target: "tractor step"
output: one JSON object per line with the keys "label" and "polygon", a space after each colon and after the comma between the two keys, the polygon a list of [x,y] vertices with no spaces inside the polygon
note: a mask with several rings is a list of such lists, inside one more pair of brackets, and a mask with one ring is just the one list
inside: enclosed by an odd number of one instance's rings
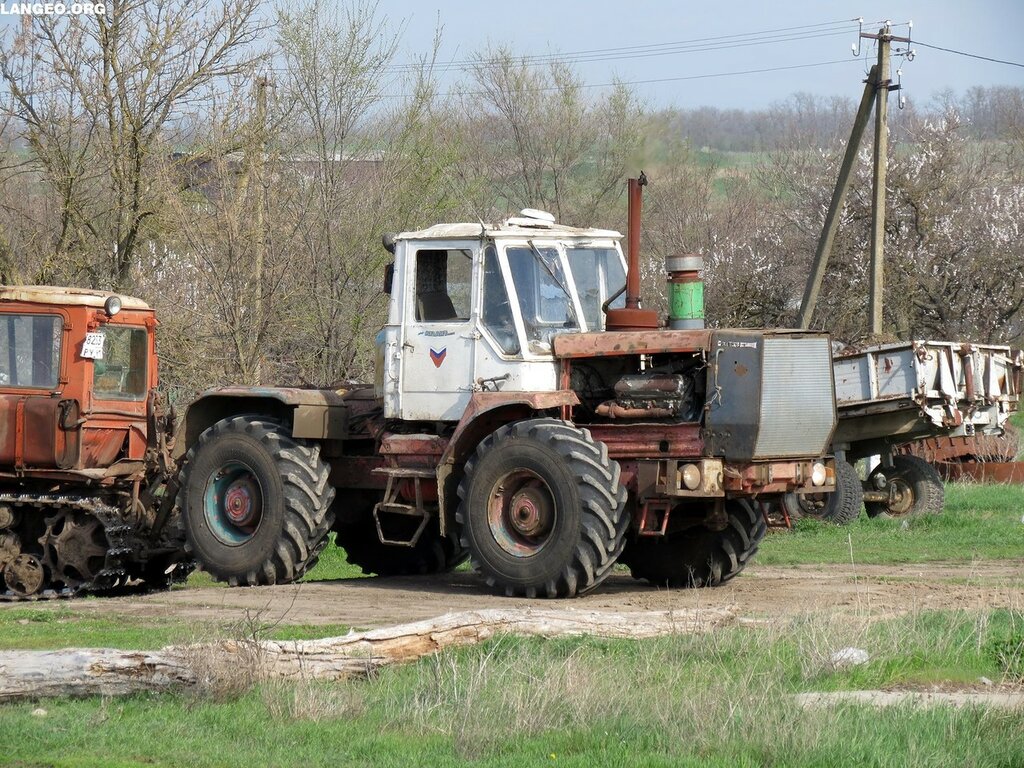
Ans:
{"label": "tractor step", "polygon": [[[424,505],[421,484],[422,480],[434,480],[436,472],[427,469],[384,467],[372,471],[387,476],[387,483],[383,500],[374,506],[373,516],[381,543],[390,545],[410,547],[416,546],[430,519],[431,515]],[[398,539],[387,535],[381,521],[382,515],[396,515],[406,518],[420,518],[420,523],[410,537]],[[412,480],[415,490],[415,503],[411,504],[398,500],[402,481]]]}

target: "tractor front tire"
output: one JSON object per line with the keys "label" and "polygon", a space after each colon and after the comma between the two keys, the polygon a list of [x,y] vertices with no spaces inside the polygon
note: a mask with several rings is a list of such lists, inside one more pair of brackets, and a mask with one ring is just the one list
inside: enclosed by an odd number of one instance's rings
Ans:
{"label": "tractor front tire", "polygon": [[847,461],[837,459],[835,463],[836,485],[835,491],[827,494],[801,494],[791,493],[783,495],[781,503],[791,519],[810,517],[838,525],[845,525],[857,519],[864,504],[863,497],[863,487],[855,467]]}
{"label": "tractor front tire", "polygon": [[542,418],[514,423],[500,428],[483,440],[467,463],[458,490],[460,502],[456,516],[463,548],[469,551],[472,564],[492,589],[509,596],[562,598],[582,594],[596,587],[609,575],[624,546],[630,519],[625,512],[626,490],[620,483],[620,465],[609,457],[606,445],[594,440],[588,431],[561,420]]}
{"label": "tractor front tire", "polygon": [[894,517],[911,517],[941,513],[944,507],[944,487],[941,477],[933,466],[921,458],[911,455],[898,455],[893,457],[893,467],[888,469],[879,464],[869,477],[869,486],[872,478],[880,474],[886,477],[887,487],[892,487],[892,495],[889,502],[869,502],[865,504],[869,517],[876,517],[884,514]]}
{"label": "tractor front tire", "polygon": [[279,422],[257,415],[227,417],[204,431],[186,456],[178,502],[184,516],[187,549],[210,575],[233,586],[281,584],[295,581],[313,567],[325,545],[333,520],[331,505],[335,490],[328,483],[329,467],[321,460],[318,444],[292,438]]}
{"label": "tractor front tire", "polygon": [[749,502],[742,500],[730,500],[725,503],[727,523],[723,530],[715,530],[702,525],[690,527],[661,537],[638,536],[630,542],[623,557],[623,563],[629,566],[634,578],[647,581],[657,587],[672,588],[713,587],[726,583],[742,571],[756,553],[767,529],[763,515]]}

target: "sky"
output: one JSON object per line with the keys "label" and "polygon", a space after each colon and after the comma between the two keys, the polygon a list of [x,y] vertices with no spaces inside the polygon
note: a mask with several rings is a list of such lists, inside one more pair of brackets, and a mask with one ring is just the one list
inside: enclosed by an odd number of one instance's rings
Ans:
{"label": "sky", "polygon": [[[503,4],[466,0],[380,0],[380,10],[394,24],[405,22],[398,60],[429,52],[438,18],[443,28],[440,62],[458,62],[485,47],[505,45],[527,57],[600,50],[575,66],[586,83],[596,86],[618,79],[628,82],[659,80],[634,86],[649,106],[759,108],[784,100],[795,91],[860,99],[866,57],[878,55],[872,41],[865,41],[858,60],[850,51],[858,36],[858,23],[848,21],[863,16],[866,32],[878,32],[879,21],[913,22],[911,38],[934,45],[1024,64],[1024,0],[857,0],[743,0],[693,1],[523,0]],[[993,63],[917,46],[914,61],[894,60],[894,70],[900,66],[906,95],[919,103],[948,88],[960,93],[974,85],[1024,86],[1024,68]],[[835,63],[758,73],[712,77],[708,75],[824,63]],[[908,26],[894,26],[894,34],[907,36]]]}
{"label": "sky", "polygon": [[[573,66],[595,93],[615,78],[633,84],[647,108],[714,106],[725,108],[761,108],[784,100],[795,92],[860,99],[863,77],[876,51],[872,41],[864,41],[859,60],[850,51],[858,39],[857,17],[865,19],[865,32],[877,32],[880,21],[892,20],[895,34],[906,36],[908,20],[913,22],[912,39],[981,56],[1024,63],[1024,0],[700,0],[519,0],[503,3],[474,0],[378,0],[378,14],[386,16],[391,30],[401,30],[395,64],[406,64],[430,52],[438,23],[442,28],[439,63],[448,67],[441,80],[442,90],[452,88],[462,74],[456,65],[489,46],[505,46],[522,55],[532,57],[588,53]],[[971,86],[1024,85],[1024,67],[994,63],[918,46],[913,62],[895,59],[907,97],[922,104],[946,88],[961,93]],[[9,31],[20,18],[0,12],[0,30]],[[289,8],[291,0],[267,0],[265,15],[272,18],[275,6]]]}

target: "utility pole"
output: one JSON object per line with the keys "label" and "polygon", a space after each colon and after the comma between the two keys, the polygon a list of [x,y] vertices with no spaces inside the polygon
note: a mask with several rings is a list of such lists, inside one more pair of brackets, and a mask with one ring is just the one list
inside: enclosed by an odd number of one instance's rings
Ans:
{"label": "utility pole", "polygon": [[873,66],[866,78],[864,90],[827,214],[801,304],[799,327],[803,329],[809,328],[814,309],[817,302],[840,216],[844,206],[852,171],[867,123],[870,117],[872,106],[875,96],[877,66]]}
{"label": "utility pole", "polygon": [[890,90],[898,89],[899,85],[892,85],[890,75],[890,50],[892,41],[911,43],[910,37],[894,37],[891,32],[891,24],[887,21],[877,34],[860,33],[861,39],[875,39],[878,43],[878,61],[871,69],[865,81],[865,88],[824,224],[803,296],[799,318],[799,326],[804,329],[809,327],[831,251],[840,215],[844,205],[854,162],[874,103],[875,118],[873,169],[872,224],[869,305],[870,331],[874,336],[882,332],[884,276],[885,192],[887,162],[887,98]]}
{"label": "utility pole", "polygon": [[888,135],[887,126],[887,101],[890,83],[890,45],[892,37],[888,21],[878,34],[878,54],[876,92],[873,175],[872,220],[869,306],[870,332],[874,336],[882,333],[884,280],[884,256],[887,154]]}

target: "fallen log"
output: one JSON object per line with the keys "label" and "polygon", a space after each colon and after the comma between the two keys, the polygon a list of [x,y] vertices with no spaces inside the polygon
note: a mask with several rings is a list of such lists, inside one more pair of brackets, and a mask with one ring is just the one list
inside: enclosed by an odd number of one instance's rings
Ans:
{"label": "fallen log", "polygon": [[298,641],[246,639],[165,647],[155,651],[129,651],[114,649],[65,649],[53,651],[0,651],[0,701],[63,696],[117,696],[146,691],[160,691],[209,684],[219,676],[229,676],[253,683],[269,679],[298,680],[332,680],[368,675],[387,665],[409,662],[446,649],[478,644],[498,635],[555,637],[588,635],[605,638],[638,639],[706,631],[736,620],[731,609],[704,609],[625,613],[533,608],[513,610],[491,609],[450,614],[432,619],[329,638]]}

